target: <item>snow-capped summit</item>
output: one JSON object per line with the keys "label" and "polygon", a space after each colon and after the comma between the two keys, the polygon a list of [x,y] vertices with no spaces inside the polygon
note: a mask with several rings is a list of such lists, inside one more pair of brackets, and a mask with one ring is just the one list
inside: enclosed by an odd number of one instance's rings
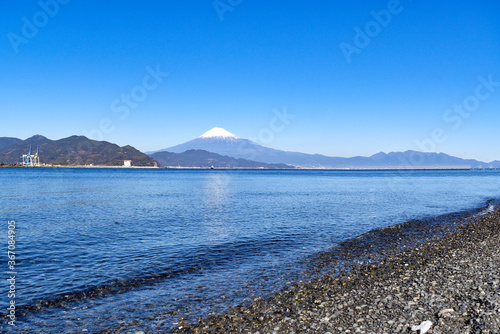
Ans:
{"label": "snow-capped summit", "polygon": [[[464,168],[477,167],[487,164],[474,160],[468,160],[450,156],[442,153],[426,153],[413,151],[385,153],[381,152],[370,157],[364,157],[358,156],[350,158],[336,157],[330,157],[318,154],[313,155],[297,152],[283,151],[266,147],[248,139],[240,138],[224,129],[217,127],[210,130],[199,137],[189,141],[157,152],[165,151],[179,154],[191,150],[201,150],[218,154],[224,156],[268,163],[284,163],[290,165],[308,168],[361,168],[359,169],[392,167],[399,168],[412,168],[416,166],[410,163],[415,155],[424,160],[420,166],[442,168],[453,168],[457,167]],[[500,166],[500,162],[494,161],[491,166]],[[156,152],[148,152],[151,154]]]}
{"label": "snow-capped summit", "polygon": [[223,139],[230,138],[239,139],[239,137],[222,128],[218,127],[215,127],[201,135],[199,138],[225,138]]}

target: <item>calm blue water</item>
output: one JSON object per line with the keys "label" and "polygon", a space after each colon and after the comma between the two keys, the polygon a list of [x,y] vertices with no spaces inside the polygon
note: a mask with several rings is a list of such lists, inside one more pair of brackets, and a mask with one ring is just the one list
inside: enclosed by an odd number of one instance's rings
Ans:
{"label": "calm blue water", "polygon": [[[17,227],[17,254],[16,305],[28,314],[18,319],[18,328],[56,332],[90,332],[120,326],[136,329],[169,328],[184,314],[196,316],[276,291],[303,270],[307,256],[329,248],[342,241],[374,229],[418,218],[428,217],[480,207],[490,199],[500,198],[500,171],[264,171],[81,169],[20,169],[0,168],[0,217],[3,221],[1,251],[3,276],[7,279],[7,220],[15,220]],[[4,313],[8,303],[6,283],[0,287],[0,307]],[[3,332],[11,329],[2,324]]]}

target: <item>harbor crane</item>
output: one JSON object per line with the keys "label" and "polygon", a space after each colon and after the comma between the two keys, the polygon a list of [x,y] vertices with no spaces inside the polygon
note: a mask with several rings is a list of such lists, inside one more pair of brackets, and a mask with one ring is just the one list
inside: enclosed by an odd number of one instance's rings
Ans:
{"label": "harbor crane", "polygon": [[32,151],[32,147],[30,143],[30,149],[28,154],[26,154],[22,155],[22,164],[23,166],[32,167],[40,166],[39,155],[39,145],[37,145],[37,149],[36,154],[32,154],[31,151]]}

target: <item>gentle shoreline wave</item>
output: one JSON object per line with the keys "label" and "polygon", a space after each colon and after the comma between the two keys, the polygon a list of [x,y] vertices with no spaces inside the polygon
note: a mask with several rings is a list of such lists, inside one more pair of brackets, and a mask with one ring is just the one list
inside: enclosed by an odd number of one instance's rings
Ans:
{"label": "gentle shoreline wave", "polygon": [[[461,213],[456,225],[421,243],[402,250],[392,249],[375,261],[359,262],[336,273],[331,271],[294,284],[288,289],[265,299],[259,299],[249,304],[237,306],[222,314],[212,314],[192,324],[186,319],[168,330],[173,332],[208,333],[246,331],[250,332],[259,331],[312,332],[352,331],[362,328],[362,332],[381,331],[402,332],[427,320],[438,332],[460,329],[464,332],[496,332],[500,330],[498,289],[500,285],[497,266],[499,258],[498,229],[500,225],[500,211],[496,201],[489,201],[488,205],[467,214]],[[380,230],[401,230],[412,226],[408,222]],[[361,236],[352,240],[352,245],[357,243]],[[409,314],[416,305],[423,306]],[[415,295],[415,291],[429,290]],[[437,288],[436,284],[442,284],[441,291]],[[437,299],[436,294],[444,296]],[[401,238],[403,246],[406,240]],[[471,269],[474,265],[480,268]],[[328,262],[329,258],[321,260]],[[456,276],[463,277],[457,280]]]}
{"label": "gentle shoreline wave", "polygon": [[[305,280],[317,279],[328,273],[345,271],[358,266],[376,263],[385,257],[388,252],[394,253],[396,246],[399,252],[409,248],[413,248],[427,241],[442,237],[455,231],[470,218],[485,215],[498,209],[498,199],[492,199],[480,207],[449,214],[409,221],[382,228],[375,229],[344,241],[330,249],[315,253],[302,260],[304,267],[303,272],[287,279],[289,282],[270,294],[257,296],[261,298],[268,298],[287,289],[291,286]],[[216,252],[225,251],[226,244],[218,247],[210,247],[202,251],[194,251],[193,256],[197,257],[202,256],[197,265],[184,268],[174,268],[173,270],[151,276],[135,278],[129,280],[117,281],[109,285],[92,287],[87,290],[70,292],[47,300],[38,301],[36,305],[28,305],[22,306],[18,309],[21,317],[36,313],[47,308],[68,307],[72,302],[87,301],[93,299],[105,298],[110,295],[122,293],[144,286],[154,286],[157,281],[179,276],[194,271],[207,269],[214,265],[224,265],[216,262],[217,258]],[[245,253],[249,250],[244,243],[230,246],[234,256],[244,255],[253,256]],[[263,242],[263,247],[276,247],[271,238],[268,242]],[[249,240],[247,245],[253,244],[256,240]],[[250,299],[240,305],[250,304]],[[273,249],[266,249],[267,253]]]}

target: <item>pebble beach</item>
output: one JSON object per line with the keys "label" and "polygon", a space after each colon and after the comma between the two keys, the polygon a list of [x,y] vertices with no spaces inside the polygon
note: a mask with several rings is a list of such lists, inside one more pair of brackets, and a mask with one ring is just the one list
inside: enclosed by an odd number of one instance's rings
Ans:
{"label": "pebble beach", "polygon": [[[500,333],[500,211],[494,211],[458,217],[449,224],[412,223],[376,231],[360,239],[347,242],[338,249],[320,255],[310,261],[318,274],[293,284],[290,288],[269,298],[256,298],[249,304],[233,308],[223,314],[212,314],[192,324],[180,318],[173,332],[180,333],[249,333],[256,334],[273,333],[435,333]],[[339,263],[345,263],[345,259],[354,256],[357,260],[339,269]]]}

